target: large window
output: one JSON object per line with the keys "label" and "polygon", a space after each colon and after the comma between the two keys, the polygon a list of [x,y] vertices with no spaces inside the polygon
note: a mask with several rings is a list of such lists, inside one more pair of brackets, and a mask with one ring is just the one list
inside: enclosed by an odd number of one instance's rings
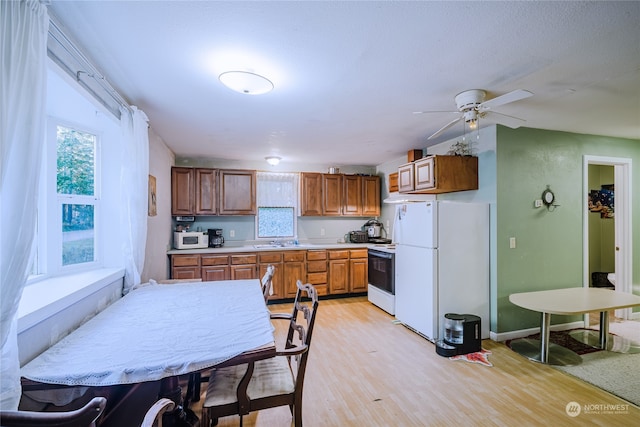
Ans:
{"label": "large window", "polygon": [[37,243],[36,254],[31,271],[33,276],[42,277],[61,274],[65,271],[96,267],[99,253],[96,226],[100,212],[99,195],[99,138],[95,132],[82,129],[80,125],[66,123],[50,117],[46,134],[46,153],[43,160],[42,182],[38,206]]}
{"label": "large window", "polygon": [[91,133],[75,129],[67,126],[56,125],[56,184],[56,193],[61,212],[61,221],[59,225],[62,235],[60,243],[62,266],[94,262],[96,253],[95,248],[95,221],[97,196],[96,191],[96,174],[97,136]]}
{"label": "large window", "polygon": [[298,174],[294,173],[257,172],[257,202],[258,208],[256,218],[256,239],[297,239],[296,211],[298,202]]}

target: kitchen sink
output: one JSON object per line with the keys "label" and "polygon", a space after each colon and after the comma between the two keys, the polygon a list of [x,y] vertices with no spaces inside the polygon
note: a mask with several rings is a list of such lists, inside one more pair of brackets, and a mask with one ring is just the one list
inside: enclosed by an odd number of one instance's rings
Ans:
{"label": "kitchen sink", "polygon": [[261,244],[253,245],[253,247],[257,249],[276,248],[302,248],[314,246],[311,244],[299,244],[277,243],[270,243],[268,244]]}

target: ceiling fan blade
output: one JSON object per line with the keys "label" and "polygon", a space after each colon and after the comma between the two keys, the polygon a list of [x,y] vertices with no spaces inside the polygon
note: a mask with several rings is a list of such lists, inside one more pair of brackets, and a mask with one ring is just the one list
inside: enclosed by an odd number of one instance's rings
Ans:
{"label": "ceiling fan blade", "polygon": [[481,103],[478,106],[478,111],[483,111],[492,109],[496,107],[527,98],[533,96],[533,93],[529,91],[521,89],[513,91]]}
{"label": "ceiling fan blade", "polygon": [[413,114],[419,114],[436,113],[451,113],[460,114],[460,112],[458,111],[452,111],[448,110],[450,111],[414,111]]}
{"label": "ceiling fan blade", "polygon": [[513,129],[519,128],[521,126],[527,121],[517,117],[504,114],[493,111],[489,111],[481,113],[481,118],[487,120],[491,122],[502,124]]}
{"label": "ceiling fan blade", "polygon": [[461,120],[462,120],[463,116],[461,116],[456,119],[450,122],[444,126],[436,132],[427,138],[428,139],[432,139],[438,136],[446,130]]}

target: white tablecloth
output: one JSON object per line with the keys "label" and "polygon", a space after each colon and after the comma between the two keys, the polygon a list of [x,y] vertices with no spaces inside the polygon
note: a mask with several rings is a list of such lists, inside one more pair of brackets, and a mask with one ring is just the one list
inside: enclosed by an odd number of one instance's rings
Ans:
{"label": "white tablecloth", "polygon": [[147,286],[129,293],[36,358],[22,368],[21,375],[28,379],[44,383],[68,385],[101,386],[152,381],[196,371],[217,365],[246,351],[274,343],[273,329],[258,280],[229,281]]}

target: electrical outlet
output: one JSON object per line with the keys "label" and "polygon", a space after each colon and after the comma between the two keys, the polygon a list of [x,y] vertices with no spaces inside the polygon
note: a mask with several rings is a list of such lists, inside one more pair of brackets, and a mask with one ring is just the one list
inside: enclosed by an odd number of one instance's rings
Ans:
{"label": "electrical outlet", "polygon": [[326,229],[322,228],[320,230],[320,236],[325,236],[325,230]]}
{"label": "electrical outlet", "polygon": [[536,199],[534,202],[534,207],[536,208],[541,208],[543,203],[541,199]]}
{"label": "electrical outlet", "polygon": [[514,237],[510,237],[509,240],[509,247],[512,249],[516,248],[516,238]]}
{"label": "electrical outlet", "polygon": [[229,232],[229,236],[231,237],[235,237],[235,230],[231,229]]}

